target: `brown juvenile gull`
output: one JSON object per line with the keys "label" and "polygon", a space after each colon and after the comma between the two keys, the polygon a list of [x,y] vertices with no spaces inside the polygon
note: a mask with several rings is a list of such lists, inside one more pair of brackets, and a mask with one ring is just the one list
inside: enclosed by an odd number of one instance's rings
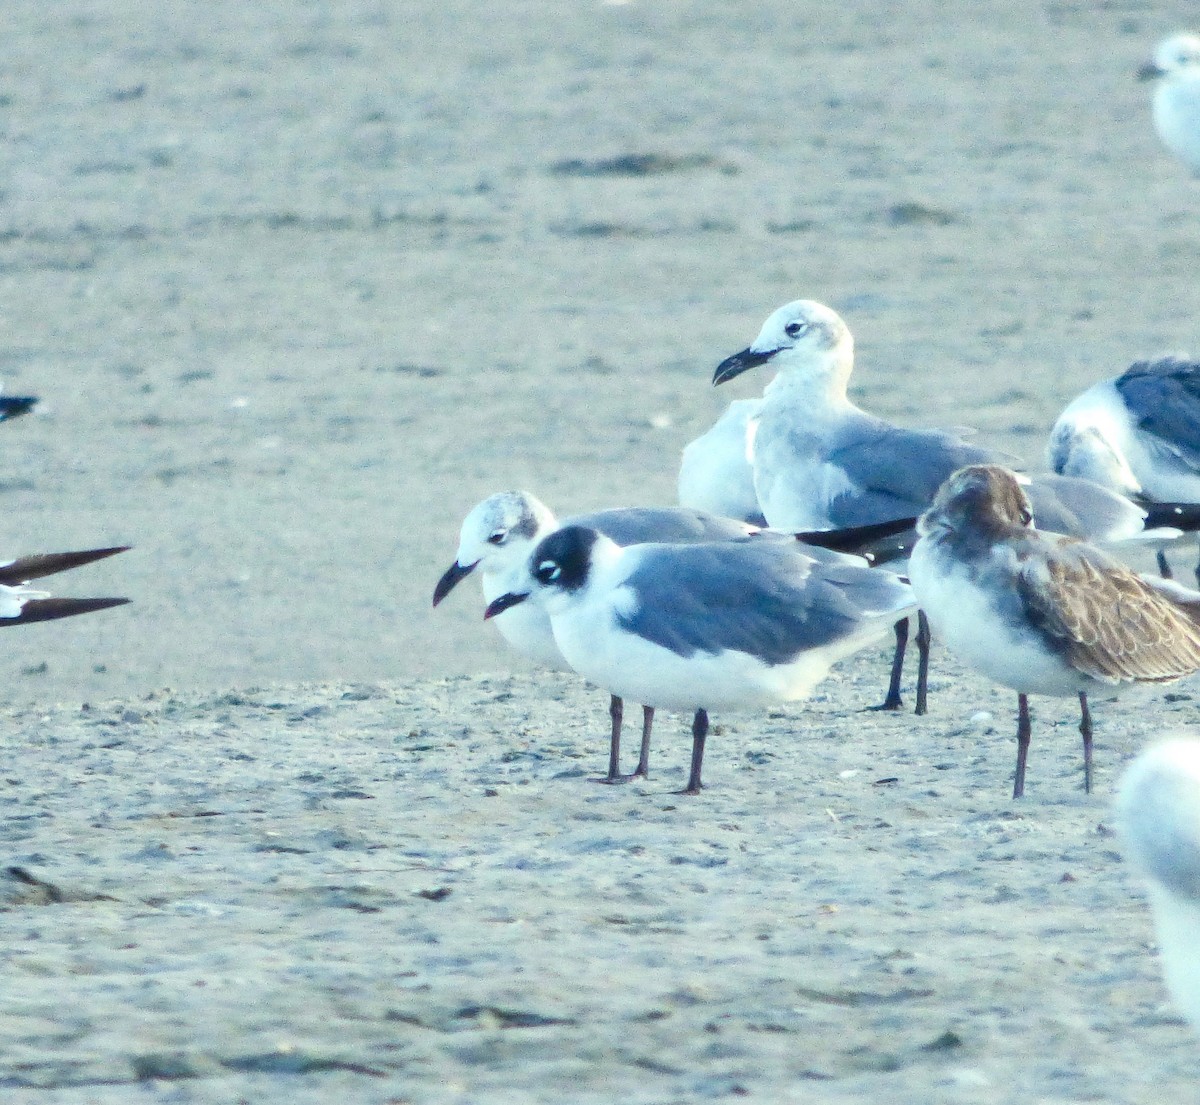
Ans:
{"label": "brown juvenile gull", "polygon": [[1087,792],[1092,786],[1092,733],[1087,693],[1099,689],[1116,691],[1134,684],[1173,682],[1200,669],[1200,596],[1166,580],[1147,580],[1121,565],[1098,548],[1074,538],[1034,530],[1030,502],[1014,473],[996,464],[965,467],[948,479],[918,523],[919,538],[909,561],[909,578],[935,633],[955,655],[995,681],[1018,691],[1017,759],[1013,798],[1022,797],[1031,727],[1027,695],[1079,696]]}

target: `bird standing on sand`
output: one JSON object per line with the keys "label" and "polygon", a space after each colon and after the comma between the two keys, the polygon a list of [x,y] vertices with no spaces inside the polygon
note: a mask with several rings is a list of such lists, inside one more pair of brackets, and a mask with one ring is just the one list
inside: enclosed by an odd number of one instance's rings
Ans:
{"label": "bird standing on sand", "polygon": [[1156,49],[1153,59],[1138,69],[1139,79],[1157,81],[1153,99],[1153,119],[1155,128],[1162,143],[1194,173],[1200,173],[1200,36],[1192,34],[1178,34],[1162,41]]}
{"label": "bird standing on sand", "polygon": [[[864,412],[846,396],[854,364],[854,340],[846,323],[831,308],[811,300],[796,300],[770,314],[752,345],[721,362],[715,371],[712,384],[720,385],[755,367],[768,365],[778,373],[764,390],[750,447],[754,484],[760,508],[770,527],[795,532],[858,527],[916,515],[925,509],[946,477],[963,465],[1011,459],[972,445],[952,431],[904,429]],[[896,654],[884,709],[900,708],[899,680],[908,634],[908,620],[896,624]],[[928,629],[919,617],[918,642],[924,671],[927,665]],[[917,713],[925,713],[924,678],[919,676]]]}
{"label": "bird standing on sand", "polygon": [[1079,696],[1086,790],[1092,786],[1092,730],[1087,694],[1098,689],[1115,691],[1133,684],[1173,682],[1200,669],[1200,595],[1169,582],[1145,580],[1084,541],[1033,530],[1031,505],[1014,473],[996,465],[966,467],[949,478],[917,525],[920,536],[909,561],[909,578],[936,635],[962,660],[995,681],[1018,692],[1017,758],[1013,797],[1022,797],[1031,729],[1027,695]]}
{"label": "bird standing on sand", "polygon": [[[432,597],[435,608],[469,573],[478,572],[486,602],[513,590],[529,589],[529,556],[539,541],[560,525],[550,508],[528,492],[507,491],[493,494],[472,509],[462,523],[456,560],[439,580]],[[595,527],[621,546],[648,541],[677,543],[742,539],[756,530],[733,519],[684,508],[624,508],[566,518],[566,522]],[[492,620],[509,645],[535,663],[553,670],[570,670],[555,640],[548,615],[538,604],[530,603],[496,615]],[[613,784],[648,775],[649,746],[654,714],[653,705],[644,706],[641,748],[638,765],[630,776],[619,772],[620,741],[623,717],[623,699],[615,694],[610,698],[611,736],[608,774],[600,781]]]}
{"label": "bird standing on sand", "polygon": [[544,606],[563,656],[577,672],[617,696],[665,708],[694,711],[691,767],[685,794],[699,794],[709,709],[766,705],[806,697],[834,662],[876,640],[897,618],[913,610],[912,590],[894,574],[827,553],[806,555],[795,542],[766,539],[684,545],[642,544],[622,548],[594,529],[569,525],[544,538],[531,555],[532,588],[499,596],[490,603],[486,616],[494,617],[532,598]]}
{"label": "bird standing on sand", "polygon": [[[1054,472],[1090,479],[1144,504],[1176,504],[1185,509],[1200,503],[1200,363],[1182,357],[1171,356],[1135,363],[1123,375],[1096,383],[1069,403],[1052,426],[1046,456]],[[1171,572],[1160,550],[1159,570],[1168,577]]]}

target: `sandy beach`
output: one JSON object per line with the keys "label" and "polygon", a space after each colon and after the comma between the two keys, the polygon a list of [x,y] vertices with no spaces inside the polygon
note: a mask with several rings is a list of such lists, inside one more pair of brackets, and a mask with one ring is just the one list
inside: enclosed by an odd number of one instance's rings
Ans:
{"label": "sandy beach", "polygon": [[131,543],[133,551],[51,581],[56,595],[129,595],[127,608],[13,631],[0,661],[6,722],[0,1097],[13,1103],[760,1101],[1017,1103],[1190,1101],[1200,1070],[1200,1045],[1171,1008],[1157,971],[1148,909],[1112,830],[1111,796],[1124,765],[1151,739],[1195,724],[1194,685],[1097,704],[1097,790],[1085,796],[1073,702],[1038,701],[1026,799],[1010,801],[1015,698],[937,655],[930,716],[864,714],[883,692],[888,649],[868,650],[839,668],[807,705],[715,718],[703,796],[685,799],[686,718],[663,716],[648,782],[604,788],[605,698],[570,676],[532,671],[491,630],[473,580],[433,611],[431,588],[454,556],[462,515],[493,490],[526,487],[561,512],[673,501],[679,451],[733,399],[758,393],[766,377],[710,388],[713,367],[752,339],[770,310],[801,295],[832,304],[857,337],[856,400],[906,425],[975,426],[980,439],[1040,467],[1047,429],[1067,399],[1140,357],[1200,350],[1200,184],[1159,146],[1136,69],[1160,38],[1195,20],[1183,3],[1012,3],[1001,12],[938,4],[493,3],[172,4],[16,2],[6,8],[0,232],[0,375],[6,393],[42,396],[38,412],[1,427],[7,555]]}

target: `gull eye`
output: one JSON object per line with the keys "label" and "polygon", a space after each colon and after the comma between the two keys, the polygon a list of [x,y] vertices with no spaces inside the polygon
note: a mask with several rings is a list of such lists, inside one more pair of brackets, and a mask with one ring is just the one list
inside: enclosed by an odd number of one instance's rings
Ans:
{"label": "gull eye", "polygon": [[797,338],[809,329],[809,323],[801,321],[795,321],[788,323],[785,327],[785,333],[791,338]]}
{"label": "gull eye", "polygon": [[1032,513],[1028,508],[1022,507],[1020,514],[1020,518],[1022,525],[1029,526],[1033,521],[1033,517]]}
{"label": "gull eye", "polygon": [[502,545],[506,540],[508,535],[506,530],[498,530],[489,535],[487,539],[488,543],[497,546]]}
{"label": "gull eye", "polygon": [[534,574],[536,579],[543,584],[549,584],[555,582],[561,575],[561,567],[554,560],[546,560],[539,564]]}

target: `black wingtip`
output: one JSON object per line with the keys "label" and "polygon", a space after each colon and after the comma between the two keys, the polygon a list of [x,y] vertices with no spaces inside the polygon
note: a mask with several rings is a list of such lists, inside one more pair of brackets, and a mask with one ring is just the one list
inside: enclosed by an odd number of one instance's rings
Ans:
{"label": "black wingtip", "polygon": [[18,616],[10,618],[0,618],[0,628],[58,619],[93,612],[127,604],[131,602],[129,598],[119,597],[89,598],[51,598],[31,599],[24,603]]}
{"label": "black wingtip", "polygon": [[839,552],[855,553],[872,552],[877,544],[893,537],[908,537],[904,543],[910,547],[915,541],[916,517],[906,517],[867,525],[817,531],[805,531],[794,534],[798,541]]}
{"label": "black wingtip", "polygon": [[27,396],[0,396],[0,421],[12,419],[30,412],[39,401],[39,397]]}
{"label": "black wingtip", "polygon": [[1188,532],[1200,531],[1200,504],[1192,503],[1159,503],[1139,500],[1139,504],[1146,513],[1145,528],[1171,527]]}
{"label": "black wingtip", "polygon": [[129,550],[132,546],[127,545],[87,550],[49,554],[40,554],[19,558],[8,563],[0,565],[0,585],[16,585],[79,567]]}

